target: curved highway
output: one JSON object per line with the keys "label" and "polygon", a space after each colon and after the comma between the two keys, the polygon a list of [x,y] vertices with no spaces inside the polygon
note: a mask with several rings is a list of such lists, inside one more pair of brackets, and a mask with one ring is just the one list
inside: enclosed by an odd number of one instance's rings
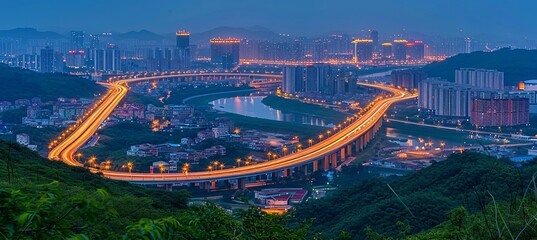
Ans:
{"label": "curved highway", "polygon": [[[391,92],[393,96],[377,100],[373,106],[360,117],[351,117],[347,126],[334,133],[320,142],[310,147],[277,159],[243,167],[201,172],[175,173],[136,173],[109,171],[100,171],[96,169],[91,170],[95,172],[102,172],[105,177],[132,182],[181,182],[185,183],[232,179],[253,176],[275,172],[303,165],[333,153],[350,144],[365,133],[379,121],[392,104],[417,97],[403,90],[384,85],[364,83],[359,84]],[[127,84],[131,82],[153,80],[162,78],[181,77],[186,75],[172,75],[170,76],[163,76],[136,78],[127,79],[103,84],[110,88],[107,94],[100,99],[85,118],[76,125],[70,133],[62,141],[55,145],[51,145],[51,150],[49,154],[50,159],[61,160],[70,165],[77,166],[83,165],[76,160],[75,153],[79,148],[84,145],[98,129],[101,124],[112,112],[128,91]],[[281,75],[262,75],[266,77],[281,77]],[[205,76],[215,76],[215,74],[209,74]],[[244,76],[252,76],[252,74],[244,74]],[[235,76],[241,74],[229,74]]]}

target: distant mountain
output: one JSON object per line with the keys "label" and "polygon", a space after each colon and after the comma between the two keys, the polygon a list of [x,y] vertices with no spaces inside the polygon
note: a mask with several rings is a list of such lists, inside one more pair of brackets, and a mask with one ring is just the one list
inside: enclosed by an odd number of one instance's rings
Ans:
{"label": "distant mountain", "polygon": [[211,38],[219,37],[224,38],[246,38],[252,40],[272,40],[282,38],[278,34],[267,29],[263,27],[257,26],[245,28],[221,27],[218,27],[204,32],[192,34],[192,43],[208,43]]}
{"label": "distant mountain", "polygon": [[11,38],[32,39],[59,39],[64,38],[66,37],[62,35],[55,32],[45,31],[39,31],[33,28],[14,28],[16,29],[6,30],[0,30],[0,38]]}
{"label": "distant mountain", "polygon": [[124,33],[115,34],[113,39],[120,40],[135,40],[154,41],[162,41],[164,38],[164,36],[151,32],[147,30],[142,30],[140,31],[131,31]]}
{"label": "distant mountain", "polygon": [[468,54],[460,54],[440,62],[431,63],[421,69],[427,72],[429,77],[440,77],[450,81],[454,81],[456,69],[465,68],[473,68],[496,69],[505,73],[505,85],[514,86],[520,81],[531,79],[537,79],[537,50],[533,50],[511,49],[506,48],[491,52],[475,52]]}

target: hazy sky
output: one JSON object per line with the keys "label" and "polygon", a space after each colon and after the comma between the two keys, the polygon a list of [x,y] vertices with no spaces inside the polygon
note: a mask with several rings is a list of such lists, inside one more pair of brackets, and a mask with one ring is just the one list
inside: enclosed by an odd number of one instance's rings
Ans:
{"label": "hazy sky", "polygon": [[78,29],[90,32],[105,31],[125,31],[146,29],[159,33],[169,33],[179,29],[186,29],[192,32],[201,32],[219,26],[241,27],[259,25],[280,33],[295,33],[299,35],[308,35],[319,34],[333,30],[341,30],[353,33],[370,28],[378,29],[382,33],[400,32],[404,29],[409,32],[418,32],[430,35],[440,34],[450,36],[468,36],[485,35],[513,39],[526,37],[537,40],[537,1],[531,0],[351,0],[162,0],[0,0],[0,29],[9,29],[17,27],[34,27],[40,30],[50,30],[63,32]]}

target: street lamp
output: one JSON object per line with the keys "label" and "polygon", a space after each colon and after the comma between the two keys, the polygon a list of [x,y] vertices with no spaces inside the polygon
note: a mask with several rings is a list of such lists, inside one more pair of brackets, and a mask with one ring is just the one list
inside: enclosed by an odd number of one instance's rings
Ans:
{"label": "street lamp", "polygon": [[268,159],[269,161],[272,155],[272,153],[270,152],[267,153]]}
{"label": "street lamp", "polygon": [[331,131],[329,129],[327,132],[327,136],[329,137],[331,133]]}
{"label": "street lamp", "polygon": [[93,168],[93,164],[95,163],[96,159],[96,157],[92,156],[88,161],[89,165],[90,163],[90,168]]}
{"label": "street lamp", "polygon": [[297,149],[297,151],[302,150],[302,144],[299,143],[296,147]]}
{"label": "street lamp", "polygon": [[318,136],[320,142],[323,138],[323,135],[321,134]]}
{"label": "street lamp", "polygon": [[133,164],[133,162],[129,161],[127,164],[128,169],[130,174],[132,174]]}
{"label": "street lamp", "polygon": [[212,171],[213,167],[210,165],[209,167],[208,165],[208,170],[209,172]]}
{"label": "street lamp", "polygon": [[183,172],[184,174],[188,174],[190,164],[189,163],[185,163],[183,166]]}
{"label": "street lamp", "polygon": [[309,139],[308,142],[309,143],[309,147],[311,147],[313,143],[313,139]]}
{"label": "street lamp", "polygon": [[237,166],[240,167],[241,159],[239,158],[235,161],[237,161]]}
{"label": "street lamp", "polygon": [[109,159],[105,161],[105,168],[106,170],[110,170],[111,168],[111,159],[110,161]]}
{"label": "street lamp", "polygon": [[79,163],[82,156],[82,152],[81,154],[80,152],[76,154],[77,160]]}
{"label": "street lamp", "polygon": [[162,174],[163,172],[164,174],[165,170],[164,164],[161,163],[157,166],[159,166],[159,169]]}
{"label": "street lamp", "polygon": [[222,162],[220,165],[220,170],[223,170],[224,168],[224,164]]}

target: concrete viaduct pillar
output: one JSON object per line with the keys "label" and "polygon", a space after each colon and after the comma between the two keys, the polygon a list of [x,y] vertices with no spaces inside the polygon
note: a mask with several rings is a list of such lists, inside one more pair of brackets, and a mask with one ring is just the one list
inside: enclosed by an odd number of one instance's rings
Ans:
{"label": "concrete viaduct pillar", "polygon": [[[331,159],[331,168],[334,169],[337,167],[337,153],[333,153]],[[343,153],[344,155],[344,152]]]}
{"label": "concrete viaduct pillar", "polygon": [[312,164],[312,168],[313,172],[317,172],[318,170],[318,160],[314,160]]}
{"label": "concrete viaduct pillar", "polygon": [[329,157],[328,155],[324,157],[323,164],[323,169],[324,171],[328,171],[329,169],[329,165],[330,155]]}
{"label": "concrete viaduct pillar", "polygon": [[243,189],[247,188],[245,186],[246,179],[244,178],[239,178],[237,181],[238,184],[237,185],[238,189]]}

